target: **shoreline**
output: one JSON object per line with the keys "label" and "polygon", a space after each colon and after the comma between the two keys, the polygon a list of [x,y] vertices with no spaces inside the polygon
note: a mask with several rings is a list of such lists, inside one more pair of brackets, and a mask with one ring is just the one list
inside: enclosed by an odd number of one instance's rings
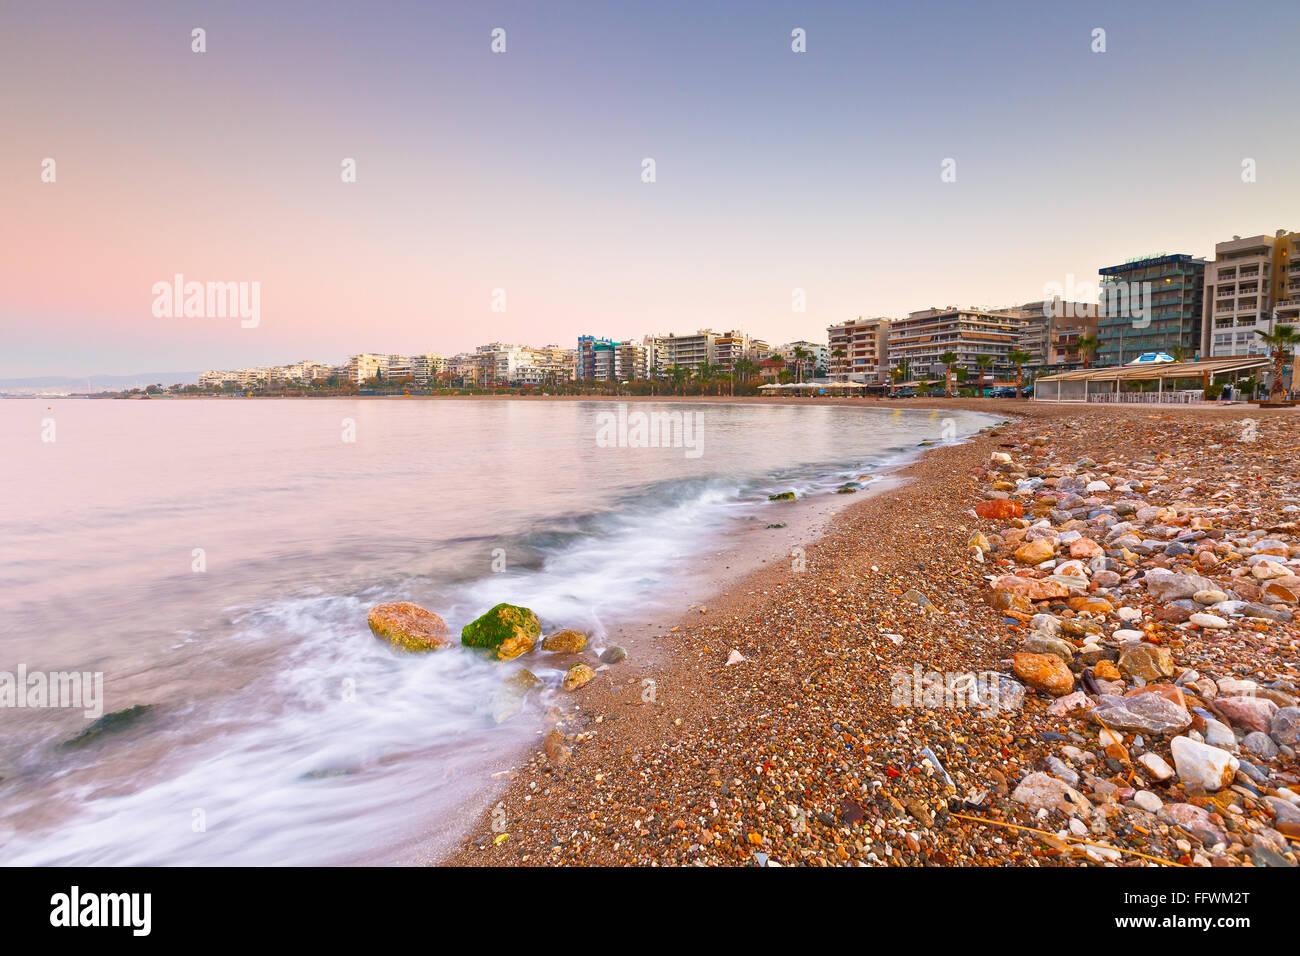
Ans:
{"label": "shoreline", "polygon": [[[565,669],[579,661],[594,667],[598,678],[583,693],[612,676],[638,681],[655,674],[671,663],[671,649],[662,638],[692,628],[741,582],[763,576],[790,563],[795,548],[807,548],[823,537],[842,514],[863,502],[907,483],[903,473],[935,448],[918,446],[899,450],[886,465],[869,468],[870,477],[853,496],[826,491],[788,503],[761,502],[753,514],[733,517],[733,524],[687,558],[681,570],[685,583],[674,585],[672,600],[615,622],[603,636],[592,635],[585,653],[544,655],[539,659],[517,659],[530,669],[543,667]],[[468,829],[462,822],[466,813],[478,816],[503,796],[502,778],[511,779],[539,745],[507,748],[493,758],[490,779],[480,798],[468,797],[449,815],[451,819],[434,826],[391,862],[407,865],[441,859],[453,853]],[[540,742],[556,723],[541,711],[558,716],[557,708],[567,708],[571,718],[589,707],[571,695],[559,690],[539,708],[536,701],[514,720],[534,719],[534,734]],[[599,653],[612,646],[627,652],[626,660],[614,665],[600,662]],[[363,857],[356,862],[365,865],[374,862]],[[863,462],[862,473],[868,475],[868,466]]]}
{"label": "shoreline", "polygon": [[[1087,445],[1105,462],[1108,449],[1152,429],[1218,430],[1232,410],[1291,434],[1285,415],[1249,406],[1183,409],[1040,405],[1016,400],[963,399],[889,402],[826,397],[806,401],[865,407],[957,408],[1016,416],[998,435],[986,431],[952,446],[939,446],[891,473],[890,485],[831,514],[825,531],[807,544],[807,572],[769,566],[733,577],[703,609],[689,609],[651,639],[660,647],[649,700],[640,670],[616,664],[574,695],[565,713],[552,712],[549,739],[513,772],[499,800],[497,826],[486,808],[457,849],[426,861],[457,865],[613,864],[618,865],[743,864],[1038,865],[1087,861],[1060,839],[1055,847],[1009,829],[959,822],[973,751],[993,747],[976,762],[993,799],[979,817],[1035,825],[1003,794],[1029,769],[1042,766],[1063,739],[1080,750],[1096,729],[1042,730],[1048,699],[1031,694],[1021,714],[992,721],[965,712],[891,710],[887,705],[890,667],[1010,673],[1009,662],[1026,635],[982,601],[987,569],[971,561],[966,541],[989,524],[966,511],[986,495],[984,471],[992,451],[1024,444],[1037,429],[1048,431],[1064,455]],[[1283,755],[1279,779],[1291,781],[1295,761]],[[923,609],[902,598],[918,590],[933,604]],[[1182,830],[1159,825],[1163,840],[1177,844]],[[725,663],[733,647],[746,659],[732,667]],[[1098,838],[1123,845],[1128,830]],[[942,755],[938,771],[921,749]],[[1092,850],[1109,864],[1121,854]]]}

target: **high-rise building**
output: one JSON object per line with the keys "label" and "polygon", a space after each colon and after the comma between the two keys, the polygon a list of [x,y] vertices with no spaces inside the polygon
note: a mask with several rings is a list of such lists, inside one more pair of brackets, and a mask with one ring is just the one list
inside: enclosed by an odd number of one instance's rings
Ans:
{"label": "high-rise building", "polygon": [[884,381],[888,376],[890,319],[881,317],[866,319],[858,318],[829,326],[826,366],[829,376],[838,381],[852,381],[870,383]]}
{"label": "high-rise building", "polygon": [[1098,337],[1100,343],[1097,365],[1122,365],[1147,352],[1164,352],[1191,362],[1201,348],[1202,317],[1206,261],[1186,254],[1173,254],[1138,258],[1100,270]]}
{"label": "high-rise building", "polygon": [[1246,238],[1237,237],[1215,245],[1215,260],[1206,266],[1200,353],[1208,357],[1267,355],[1267,346],[1256,332],[1269,332],[1277,323],[1296,322],[1300,314],[1300,234],[1279,229],[1272,237],[1262,235]]}

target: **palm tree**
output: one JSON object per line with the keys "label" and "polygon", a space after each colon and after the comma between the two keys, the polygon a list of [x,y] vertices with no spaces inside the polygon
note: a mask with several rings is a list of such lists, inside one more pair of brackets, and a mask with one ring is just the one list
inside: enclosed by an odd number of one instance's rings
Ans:
{"label": "palm tree", "polygon": [[[836,360],[837,368],[839,368],[841,361],[845,358],[846,353],[842,347],[836,347],[831,354]],[[847,373],[840,369],[841,376],[843,374],[843,379],[847,381]]]}
{"label": "palm tree", "polygon": [[946,366],[944,385],[945,389],[945,397],[951,397],[952,391],[951,386],[952,368],[958,359],[958,354],[950,350],[944,352],[938,356],[939,361]]}
{"label": "palm tree", "polygon": [[1082,358],[1085,370],[1090,368],[1091,357],[1098,351],[1100,344],[1098,336],[1085,335],[1076,340],[1076,350]]}
{"label": "palm tree", "polygon": [[758,371],[758,367],[751,361],[747,359],[741,359],[735,363],[735,371],[732,382],[732,393],[735,394],[735,387],[738,378],[742,385],[748,382]]}
{"label": "palm tree", "polygon": [[1017,349],[1010,351],[1007,355],[1007,360],[1017,367],[1017,376],[1016,385],[1018,396],[1022,386],[1024,365],[1031,361],[1032,355],[1024,350]]}
{"label": "palm tree", "polygon": [[669,377],[674,388],[684,395],[684,384],[689,375],[689,370],[674,363],[668,370]]}
{"label": "palm tree", "polygon": [[795,346],[792,351],[792,356],[795,362],[798,381],[802,382],[803,373],[806,359],[812,354],[800,346]]}
{"label": "palm tree", "polygon": [[1273,366],[1268,399],[1269,403],[1280,403],[1286,401],[1287,391],[1284,381],[1284,368],[1287,358],[1293,356],[1296,345],[1300,343],[1300,335],[1294,325],[1277,325],[1270,334],[1258,329],[1254,330],[1270,348],[1273,360]]}
{"label": "palm tree", "polygon": [[705,361],[697,367],[696,374],[700,382],[700,394],[703,395],[707,387],[714,379],[718,371],[717,367]]}

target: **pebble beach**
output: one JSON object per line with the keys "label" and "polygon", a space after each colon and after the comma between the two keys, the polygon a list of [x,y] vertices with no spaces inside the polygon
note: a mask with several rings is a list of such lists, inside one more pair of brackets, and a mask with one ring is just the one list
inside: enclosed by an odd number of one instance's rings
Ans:
{"label": "pebble beach", "polygon": [[1300,440],[1295,413],[1244,406],[1175,409],[1040,405],[1014,401],[937,400],[924,405],[991,412],[1007,419],[964,442],[939,445],[831,518],[823,536],[735,581],[649,638],[654,650],[570,655],[592,674],[548,703],[531,757],[492,783],[506,789],[442,863],[461,865],[776,866],[1295,866],[1300,860],[1300,628],[1294,618],[1300,593]]}

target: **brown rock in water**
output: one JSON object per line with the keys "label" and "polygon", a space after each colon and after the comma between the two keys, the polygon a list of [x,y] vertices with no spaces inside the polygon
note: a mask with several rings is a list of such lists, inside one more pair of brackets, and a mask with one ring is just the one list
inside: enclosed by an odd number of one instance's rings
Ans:
{"label": "brown rock in water", "polygon": [[563,687],[567,690],[576,690],[592,680],[595,676],[594,670],[587,664],[579,663],[570,668],[563,679]]}
{"label": "brown rock in water", "polygon": [[587,642],[587,636],[582,632],[571,629],[566,629],[547,635],[543,640],[541,646],[543,651],[558,653],[578,653],[585,649]]}
{"label": "brown rock in water", "polygon": [[388,642],[399,649],[416,652],[436,650],[448,647],[452,642],[447,639],[450,632],[446,622],[438,615],[410,602],[395,602],[373,606],[368,613],[367,621],[375,636]]}
{"label": "brown rock in water", "polygon": [[1060,658],[1053,654],[1039,654],[1020,652],[1012,657],[1013,670],[1017,677],[1033,687],[1058,697],[1068,694],[1073,690],[1074,679],[1068,667]]}
{"label": "brown rock in water", "polygon": [[1021,516],[1023,512],[1023,507],[1020,502],[1001,498],[982,501],[976,504],[974,510],[978,516],[995,520],[1002,520]]}

